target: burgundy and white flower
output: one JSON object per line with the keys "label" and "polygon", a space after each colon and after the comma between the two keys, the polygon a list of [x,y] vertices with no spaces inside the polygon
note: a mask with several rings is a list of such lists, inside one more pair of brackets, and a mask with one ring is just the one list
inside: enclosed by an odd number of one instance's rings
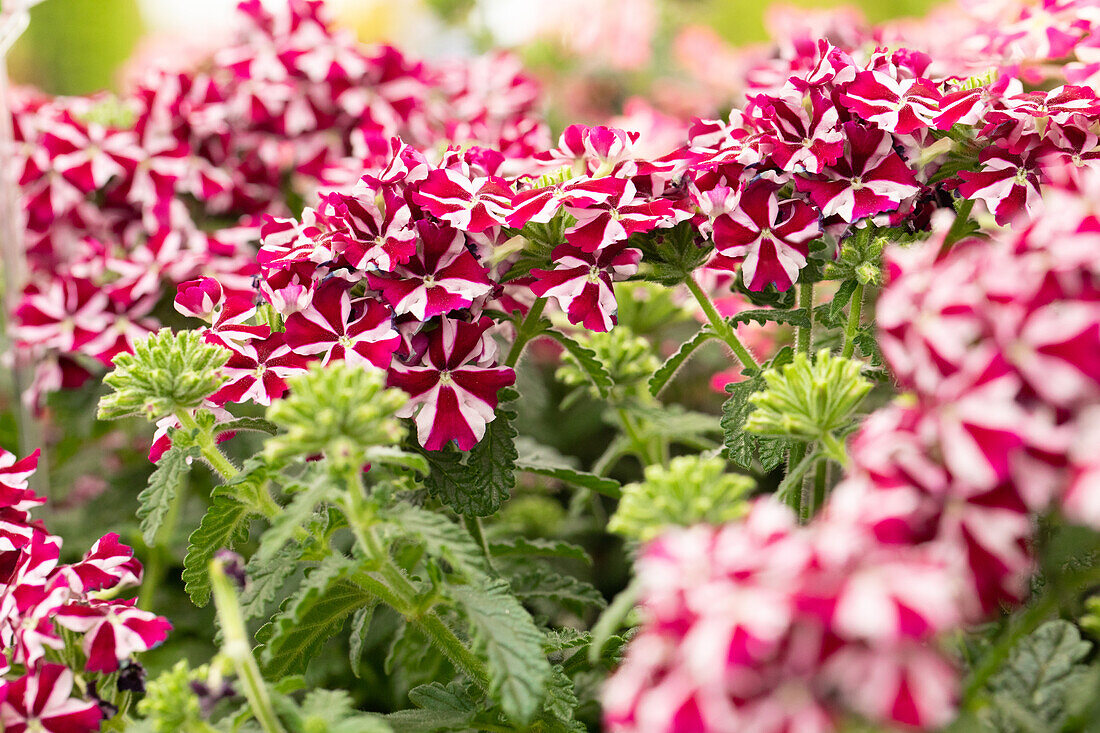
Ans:
{"label": "burgundy and white flower", "polygon": [[834,164],[843,155],[845,136],[840,126],[837,107],[829,96],[817,90],[801,91],[791,85],[786,85],[774,95],[761,95],[754,98],[754,118],[764,134],[762,145],[779,167],[788,172],[804,171],[815,174],[821,173],[826,165]]}
{"label": "burgundy and white flower", "polygon": [[36,450],[24,458],[17,460],[15,455],[0,447],[0,508],[8,508],[18,511],[24,512],[45,503],[46,499],[36,496],[28,487],[28,479],[36,471],[40,455],[40,450]]}
{"label": "burgundy and white flower", "polygon": [[135,556],[132,548],[119,542],[119,534],[109,533],[99,539],[85,554],[80,562],[63,567],[62,571],[77,582],[70,585],[74,593],[86,593],[109,589],[118,589],[140,585],[143,573],[142,564]]}
{"label": "burgundy and white flower", "polygon": [[923,78],[899,79],[883,70],[868,70],[857,73],[855,79],[845,87],[840,99],[844,105],[863,119],[873,123],[883,130],[901,135],[910,134],[931,126],[939,110],[940,95],[933,82]]}
{"label": "burgundy and white flower", "polygon": [[421,321],[472,305],[473,301],[491,292],[493,285],[488,276],[488,271],[469,251],[465,236],[462,232],[445,225],[437,225],[427,221],[419,221],[416,228],[419,238],[419,246],[414,256],[403,264],[394,266],[388,274],[368,273],[368,282],[371,288],[380,292],[382,297],[394,310],[397,315],[410,314]]}
{"label": "burgundy and white flower", "polygon": [[113,672],[119,668],[119,663],[135,653],[149,650],[163,642],[172,627],[168,621],[151,613],[135,608],[136,599],[103,601],[91,600],[81,603],[70,603],[59,609],[54,620],[58,625],[83,635],[82,647],[87,658],[86,670],[90,672]]}
{"label": "burgundy and white flower", "polygon": [[416,201],[428,212],[459,230],[480,233],[491,227],[504,224],[512,206],[513,192],[504,180],[495,176],[476,176],[472,179],[452,168],[442,168],[431,171],[419,188]]}
{"label": "burgundy and white flower", "polygon": [[555,266],[553,270],[533,269],[531,273],[535,279],[530,288],[537,297],[553,297],[568,317],[570,322],[598,332],[610,331],[617,322],[617,304],[612,283],[629,277],[637,272],[642,253],[637,249],[627,247],[625,242],[617,242],[590,253],[567,243],[554,248],[552,259]]}
{"label": "burgundy and white flower", "polygon": [[798,273],[806,264],[810,242],[821,236],[818,214],[814,208],[799,199],[778,200],[778,186],[763,178],[748,185],[739,195],[735,205],[713,219],[713,238],[717,252],[724,257],[740,259],[743,278],[750,290],[760,291],[773,282],[781,292],[789,289],[798,278]]}
{"label": "burgundy and white flower", "polygon": [[1041,150],[1037,139],[1033,139],[1019,152],[1012,152],[1004,147],[993,145],[983,149],[979,155],[980,171],[960,171],[959,176],[963,181],[958,188],[959,194],[968,199],[983,201],[990,212],[994,214],[998,225],[1006,226],[1021,214],[1032,215],[1040,201]]}
{"label": "burgundy and white flower", "polygon": [[516,374],[512,368],[497,366],[497,347],[486,331],[494,324],[486,317],[473,324],[444,317],[438,328],[421,337],[415,360],[407,364],[397,361],[390,367],[388,383],[405,391],[411,398],[399,414],[415,418],[419,443],[429,450],[439,450],[453,440],[460,450],[469,450],[483,438],[488,423],[494,419],[499,390],[514,383]]}
{"label": "burgundy and white flower", "polygon": [[807,193],[826,217],[835,215],[850,223],[869,216],[896,209],[904,199],[918,192],[920,188],[913,172],[893,149],[891,136],[887,132],[848,122],[844,127],[847,144],[844,154],[835,164],[827,166],[820,177],[797,176],[794,181],[798,190]]}
{"label": "burgundy and white flower", "polygon": [[344,259],[357,270],[390,272],[398,264],[406,262],[415,252],[417,233],[411,222],[412,215],[408,204],[390,185],[376,189],[363,179],[353,190],[352,195],[329,194],[322,197],[321,210],[336,226],[333,237]]}
{"label": "burgundy and white flower", "polygon": [[226,296],[223,288],[218,280],[208,277],[202,277],[196,279],[183,282],[177,286],[177,294],[174,300],[174,308],[182,315],[201,319],[209,323],[213,322],[220,311]]}
{"label": "burgundy and white flower", "polygon": [[575,217],[577,223],[566,231],[566,242],[586,252],[594,252],[613,243],[628,239],[630,235],[641,232],[647,232],[662,226],[670,226],[687,217],[687,213],[674,208],[671,202],[665,199],[650,200],[639,194],[633,182],[627,179],[611,178],[604,184],[610,193],[603,201],[596,201],[585,193],[581,199],[574,198],[565,204],[566,211]]}
{"label": "burgundy and white flower", "polygon": [[0,704],[0,722],[7,733],[31,733],[44,731],[48,733],[90,733],[99,729],[102,713],[96,701],[85,701],[72,697],[74,682],[73,672],[61,664],[46,664],[36,670],[28,671],[24,676],[8,684],[5,698]]}
{"label": "burgundy and white flower", "polygon": [[562,132],[556,149],[537,154],[534,158],[545,165],[569,166],[574,176],[589,175],[598,177],[612,173],[622,162],[630,160],[633,147],[639,138],[639,133],[601,126],[591,127],[584,125],[574,124],[569,126]]}
{"label": "burgundy and white flower", "polygon": [[288,389],[286,378],[307,369],[310,358],[299,351],[293,351],[286,341],[286,334],[280,332],[268,333],[241,343],[220,339],[220,332],[208,331],[203,335],[206,341],[226,348],[232,353],[221,371],[229,380],[209,400],[215,404],[254,402],[267,407],[272,400],[281,397]]}
{"label": "burgundy and white flower", "polygon": [[286,322],[286,343],[296,354],[319,355],[325,365],[333,360],[346,360],[349,364],[360,365],[369,364],[379,368],[387,368],[400,339],[392,324],[389,312],[381,303],[370,298],[361,298],[353,301],[345,285],[338,281],[329,281],[318,288],[309,307],[290,316]]}

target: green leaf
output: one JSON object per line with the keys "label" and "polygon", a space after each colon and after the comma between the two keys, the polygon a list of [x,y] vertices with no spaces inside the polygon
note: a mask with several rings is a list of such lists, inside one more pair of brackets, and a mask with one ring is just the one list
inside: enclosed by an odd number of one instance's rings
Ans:
{"label": "green leaf", "polygon": [[365,451],[365,461],[373,466],[382,465],[407,469],[424,476],[428,475],[430,471],[429,463],[423,454],[406,451],[396,447],[386,446],[373,446]]}
{"label": "green leaf", "polygon": [[453,681],[445,685],[439,682],[434,682],[416,687],[409,691],[408,695],[411,702],[419,708],[443,711],[475,712],[477,708],[476,701],[471,699],[464,684],[458,681]]}
{"label": "green leaf", "polygon": [[527,462],[520,459],[515,464],[516,469],[554,479],[575,486],[588,489],[613,498],[619,498],[621,494],[621,486],[619,482],[613,479],[574,469],[541,465]]}
{"label": "green leaf", "polygon": [[601,609],[606,606],[606,601],[597,589],[590,584],[571,576],[559,573],[543,564],[523,568],[511,575],[510,582],[513,591],[520,600],[528,603],[538,600],[550,601],[561,605],[578,614],[583,614],[586,608],[593,607]]}
{"label": "green leaf", "polygon": [[448,731],[467,731],[474,716],[470,712],[421,709],[408,709],[386,715],[383,719],[395,733],[442,733]]}
{"label": "green leaf", "polygon": [[369,603],[356,610],[353,615],[349,637],[349,662],[351,670],[354,676],[359,678],[365,642],[377,604],[377,600],[373,603]]}
{"label": "green leaf", "polygon": [[594,350],[557,331],[546,331],[544,335],[555,340],[563,346],[577,362],[595,387],[602,398],[607,398],[614,384],[611,376],[605,365],[600,361]]}
{"label": "green leaf", "polygon": [[1063,620],[1049,621],[1019,642],[1005,665],[990,681],[988,686],[992,694],[991,705],[986,709],[987,720],[998,733],[1030,733],[1034,731],[1058,731],[1075,710],[1075,705],[1095,695],[1095,677],[1082,662],[1091,650],[1091,643],[1082,639],[1076,626]]}
{"label": "green leaf", "polygon": [[585,725],[575,719],[575,713],[579,703],[573,682],[565,672],[564,668],[560,665],[555,665],[552,669],[552,675],[548,683],[541,719],[544,723],[543,729],[557,733],[584,733],[588,730]]}
{"label": "green leaf", "polygon": [[458,602],[469,622],[473,639],[489,663],[490,695],[498,702],[509,719],[520,724],[528,724],[539,711],[547,683],[552,673],[551,667],[542,650],[543,636],[526,610],[512,594],[508,582],[497,578],[483,587],[447,585],[447,593]]}
{"label": "green leaf", "polygon": [[618,593],[606,610],[601,614],[591,631],[591,640],[588,650],[588,660],[593,665],[598,664],[601,660],[604,647],[611,641],[615,634],[623,625],[628,615],[635,607],[641,594],[641,584],[636,577],[628,586]]}
{"label": "green leaf", "polygon": [[386,509],[379,516],[388,523],[390,531],[410,538],[423,546],[429,555],[446,561],[469,579],[483,578],[491,574],[481,549],[465,529],[441,514],[405,503],[400,503]]}
{"label": "green leaf", "polygon": [[281,611],[256,635],[265,642],[260,656],[267,676],[276,679],[291,674],[304,672],[312,656],[321,650],[323,642],[341,629],[347,616],[362,607],[375,602],[374,596],[348,578],[356,569],[356,565],[345,557],[332,555],[310,573],[296,593],[286,603]]}
{"label": "green leaf", "polygon": [[495,557],[532,557],[536,556],[560,558],[578,560],[591,565],[591,558],[583,548],[577,545],[562,541],[539,539],[530,539],[520,536],[504,541],[491,542],[489,548],[491,554]]}
{"label": "green leaf", "polygon": [[517,453],[515,442],[517,432],[512,422],[517,414],[510,407],[510,401],[516,396],[513,389],[501,391],[501,403],[496,410],[496,418],[488,424],[485,437],[465,455],[450,444],[443,451],[418,451],[428,462],[430,470],[425,480],[425,486],[431,494],[460,514],[476,516],[487,516],[495,513],[508,497],[515,483],[514,472]]}
{"label": "green leaf", "polygon": [[210,599],[209,563],[219,549],[233,549],[248,539],[250,522],[253,518],[262,516],[260,493],[266,492],[271,469],[261,461],[253,459],[246,463],[240,474],[231,481],[214,489],[211,495],[212,501],[198,528],[190,535],[182,576],[186,591],[197,606],[205,606]]}
{"label": "green leaf", "polygon": [[138,495],[139,506],[137,513],[144,541],[148,546],[153,547],[157,542],[157,534],[165,519],[175,498],[190,470],[191,461],[201,454],[196,445],[185,448],[173,445],[157,462],[156,468],[150,476],[148,484]]}
{"label": "green leaf", "polygon": [[248,581],[240,596],[241,611],[246,620],[262,617],[273,603],[288,579],[298,570],[300,550],[296,545],[286,545],[269,560],[265,562],[257,555],[252,556],[246,566],[245,573]]}
{"label": "green leaf", "polygon": [[688,359],[700,346],[709,340],[718,337],[709,326],[703,326],[693,337],[682,343],[677,351],[673,354],[657,369],[649,380],[648,385],[649,391],[652,396],[656,397]]}
{"label": "green leaf", "polygon": [[317,506],[336,492],[331,477],[319,470],[307,486],[294,493],[292,499],[274,519],[271,525],[260,537],[260,544],[256,552],[259,562],[270,562],[280,550],[295,537],[297,531],[314,519]]}
{"label": "green leaf", "polygon": [[216,424],[215,429],[217,434],[221,434],[227,432],[239,432],[244,431],[263,432],[273,435],[278,432],[277,426],[264,418],[254,417],[240,417],[232,420],[226,423]]}
{"label": "green leaf", "polygon": [[630,244],[643,252],[644,267],[642,273],[645,278],[667,286],[675,286],[684,282],[699,267],[708,259],[713,248],[710,242],[703,241],[690,222],[682,222],[673,227],[631,236]]}
{"label": "green leaf", "polygon": [[805,328],[810,327],[811,323],[806,309],[802,308],[792,309],[765,308],[744,310],[725,320],[732,326],[754,322],[761,325],[765,325],[770,322],[784,323],[792,326]]}
{"label": "green leaf", "polygon": [[759,459],[762,471],[767,472],[775,468],[781,461],[790,442],[778,437],[761,436],[746,432],[743,427],[749,415],[756,407],[748,398],[753,394],[765,388],[765,382],[761,374],[726,386],[729,397],[723,405],[723,415],[720,424],[723,431],[727,457],[743,470],[753,470],[755,461]]}
{"label": "green leaf", "polygon": [[829,317],[831,322],[839,319],[844,309],[851,300],[854,293],[859,284],[857,280],[844,280],[838,288],[832,300],[829,304]]}

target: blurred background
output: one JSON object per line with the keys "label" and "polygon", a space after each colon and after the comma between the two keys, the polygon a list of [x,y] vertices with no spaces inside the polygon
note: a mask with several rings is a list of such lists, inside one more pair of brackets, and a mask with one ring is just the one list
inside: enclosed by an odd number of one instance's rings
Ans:
{"label": "blurred background", "polygon": [[[552,124],[555,111],[578,119],[622,112],[631,96],[641,95],[670,107],[693,107],[681,85],[672,96],[668,79],[690,78],[721,87],[724,50],[766,40],[767,28],[803,22],[803,14],[790,8],[818,10],[844,5],[858,9],[870,23],[923,13],[935,0],[787,0],[785,11],[776,11],[774,4],[760,0],[327,0],[335,20],[363,40],[392,42],[411,56],[435,59],[502,47],[516,50],[524,62],[546,85]],[[11,56],[12,78],[55,94],[82,94],[123,86],[129,68],[154,55],[195,58],[229,33],[235,0],[47,0],[34,9],[31,25]],[[713,90],[694,90],[694,94],[713,96]]]}

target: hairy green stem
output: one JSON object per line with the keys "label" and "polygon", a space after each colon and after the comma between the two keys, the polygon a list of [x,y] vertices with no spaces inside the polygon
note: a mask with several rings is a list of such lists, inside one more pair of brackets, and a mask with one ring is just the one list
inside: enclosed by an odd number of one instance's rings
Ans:
{"label": "hairy green stem", "polygon": [[863,301],[864,297],[864,284],[858,284],[853,293],[847,322],[845,330],[845,337],[841,355],[846,358],[852,358],[855,348],[855,339],[861,322]]}
{"label": "hairy green stem", "polygon": [[824,504],[827,486],[828,473],[829,467],[827,461],[819,461],[815,469],[814,488],[813,492],[809,496],[809,504],[804,521],[808,521],[814,517]]}
{"label": "hairy green stem", "polygon": [[486,693],[490,686],[488,673],[482,660],[476,656],[434,610],[419,601],[419,592],[404,572],[395,562],[370,524],[369,510],[364,501],[358,470],[349,471],[346,476],[349,505],[349,524],[360,547],[378,568],[377,575],[363,572],[354,575],[355,582],[390,606],[409,622],[415,625],[429,637],[450,661]]}
{"label": "hairy green stem", "polygon": [[736,334],[735,330],[718,312],[715,306],[707,294],[698,284],[693,277],[688,277],[685,281],[686,285],[696,299],[715,332],[730,348],[741,363],[745,369],[758,367],[758,363]]}
{"label": "hairy green stem", "polygon": [[[810,325],[804,327],[800,326],[796,331],[795,350],[801,352],[810,353],[812,342],[813,314],[813,296],[814,284],[807,279],[800,283],[798,303],[800,308],[805,308]],[[807,444],[803,442],[797,442],[789,449],[787,466],[788,476],[784,483],[790,478],[792,472],[803,463],[807,449]],[[800,480],[791,485],[790,505],[801,516],[803,512],[803,488]]]}
{"label": "hairy green stem", "polygon": [[515,340],[506,358],[504,366],[515,367],[527,343],[537,334],[540,320],[546,304],[546,298],[539,298],[534,301],[525,317],[516,327]]}
{"label": "hairy green stem", "polygon": [[217,446],[211,431],[201,429],[189,411],[181,410],[175,414],[182,427],[187,430],[196,433],[196,443],[203,457],[214,470],[226,481],[230,480],[239,474],[239,469],[230,462]]}
{"label": "hairy green stem", "polygon": [[284,729],[276,715],[267,689],[258,666],[251,652],[249,640],[236,591],[232,586],[221,562],[216,559],[210,562],[209,570],[212,590],[218,617],[224,636],[223,652],[233,664],[238,677],[243,684],[243,692],[256,719],[264,733],[284,733]]}

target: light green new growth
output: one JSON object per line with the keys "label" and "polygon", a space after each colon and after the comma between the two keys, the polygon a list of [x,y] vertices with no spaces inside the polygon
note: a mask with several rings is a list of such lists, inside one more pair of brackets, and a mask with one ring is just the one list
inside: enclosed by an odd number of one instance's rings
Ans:
{"label": "light green new growth", "polygon": [[219,371],[229,358],[230,352],[222,347],[206,343],[197,331],[186,331],[175,334],[166,328],[135,344],[134,353],[122,353],[114,358],[114,370],[104,378],[104,383],[114,391],[104,396],[99,402],[99,419],[113,419],[141,415],[152,421],[198,407],[223,384],[225,378]]}
{"label": "light green new growth", "polygon": [[[621,396],[634,396],[644,399],[649,397],[646,385],[649,378],[660,365],[660,361],[654,353],[648,340],[634,335],[630,328],[619,326],[608,332],[590,332],[577,336],[577,341],[595,353],[597,361],[605,367],[614,384],[614,389]],[[555,374],[557,379],[570,386],[577,386],[589,383],[590,379],[587,372],[570,352],[562,354],[562,361]],[[593,397],[598,397],[598,390],[594,387],[588,387]]]}
{"label": "light green new growth", "polygon": [[284,399],[274,401],[267,411],[267,419],[281,428],[281,432],[267,441],[266,454],[275,460],[296,456],[306,456],[322,453],[331,460],[359,460],[370,446],[390,446],[399,443],[405,435],[405,429],[394,414],[408,400],[402,391],[385,387],[385,373],[375,368],[352,366],[342,362],[335,362],[324,367],[315,362],[306,373],[288,379],[289,393]]}
{"label": "light green new growth", "polygon": [[882,281],[882,254],[889,241],[886,237],[876,236],[869,230],[859,230],[856,235],[848,238],[843,244],[836,261],[826,266],[824,273],[827,278],[838,280],[853,280],[862,285],[880,285]]}
{"label": "light green new growth", "polygon": [[170,669],[147,683],[145,695],[137,704],[137,711],[151,726],[154,733],[212,733],[213,728],[204,722],[200,702],[192,687],[192,682],[207,682],[209,668],[205,665],[195,670],[189,669],[187,660],[181,660]]}
{"label": "light green new growth", "polygon": [[668,468],[656,464],[646,467],[644,481],[623,486],[623,498],[607,526],[610,531],[632,539],[647,541],[655,537],[670,526],[688,526],[699,523],[719,524],[739,518],[747,509],[745,498],[755,484],[750,477],[725,472],[726,461],[716,457],[682,456],[673,459]]}
{"label": "light green new growth", "polygon": [[757,407],[749,416],[744,427],[745,431],[767,435],[788,436],[807,441],[833,438],[834,432],[848,426],[853,412],[872,387],[872,383],[861,375],[861,362],[833,355],[826,349],[819,351],[813,361],[804,353],[796,354],[792,362],[778,369],[769,369],[762,374],[767,388],[750,396],[749,401]]}

